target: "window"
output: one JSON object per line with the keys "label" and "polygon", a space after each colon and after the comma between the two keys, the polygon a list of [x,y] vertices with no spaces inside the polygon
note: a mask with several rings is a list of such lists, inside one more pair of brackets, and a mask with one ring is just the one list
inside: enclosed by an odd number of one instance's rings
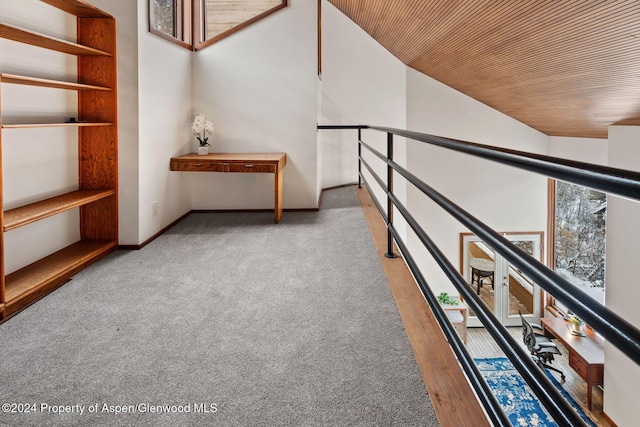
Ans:
{"label": "window", "polygon": [[198,38],[197,48],[201,49],[236,32],[245,27],[287,6],[287,0],[237,0],[233,1],[223,0],[199,0],[198,12],[200,15],[200,34]]}
{"label": "window", "polygon": [[155,29],[169,35],[176,37],[177,29],[176,14],[176,2],[172,0],[153,0],[152,5],[153,10],[152,15],[155,19],[153,21]]}
{"label": "window", "polygon": [[192,50],[191,9],[191,0],[149,0],[149,31],[154,34],[188,49]]}
{"label": "window", "polygon": [[[555,243],[554,248],[555,258],[554,267],[556,272],[580,288],[599,302],[604,304],[605,276],[605,252],[606,194],[573,184],[557,181],[555,195]],[[566,314],[567,308],[555,301],[556,306]]]}
{"label": "window", "polygon": [[154,34],[190,50],[201,49],[245,27],[266,17],[280,9],[287,6],[287,0],[148,0],[149,22],[149,31]]}

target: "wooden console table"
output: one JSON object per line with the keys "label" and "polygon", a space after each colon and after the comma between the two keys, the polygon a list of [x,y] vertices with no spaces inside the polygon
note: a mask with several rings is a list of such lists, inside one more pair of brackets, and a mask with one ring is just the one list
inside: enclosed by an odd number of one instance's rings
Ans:
{"label": "wooden console table", "polygon": [[259,173],[274,173],[274,182],[275,204],[274,202],[275,222],[280,222],[282,215],[282,170],[286,164],[286,153],[213,153],[207,155],[189,154],[171,158],[170,167],[171,171],[214,172]]}
{"label": "wooden console table", "polygon": [[584,336],[578,336],[571,334],[569,326],[571,324],[560,317],[554,318],[545,318],[539,319],[546,335],[556,338],[565,346],[569,353],[569,364],[587,384],[587,401],[589,410],[591,410],[592,392],[592,386],[603,384],[604,362],[604,340],[600,337],[592,330],[588,328],[584,327]]}

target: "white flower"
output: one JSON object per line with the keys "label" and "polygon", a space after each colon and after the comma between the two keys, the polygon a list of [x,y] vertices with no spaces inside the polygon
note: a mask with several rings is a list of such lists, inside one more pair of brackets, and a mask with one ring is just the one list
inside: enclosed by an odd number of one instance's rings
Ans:
{"label": "white flower", "polygon": [[208,142],[207,132],[210,134],[214,132],[214,128],[212,122],[206,119],[204,115],[198,113],[195,117],[191,127],[192,132],[198,140],[201,146],[208,146]]}

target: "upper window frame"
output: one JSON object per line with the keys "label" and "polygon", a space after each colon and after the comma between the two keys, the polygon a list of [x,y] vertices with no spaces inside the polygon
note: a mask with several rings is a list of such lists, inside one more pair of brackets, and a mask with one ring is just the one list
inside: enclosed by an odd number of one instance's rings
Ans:
{"label": "upper window frame", "polygon": [[155,23],[155,18],[152,3],[154,0],[147,0],[148,12],[148,18],[149,32],[170,42],[189,50],[194,50],[193,43],[193,30],[192,26],[193,18],[193,0],[173,0],[176,13],[174,24],[176,35],[172,35],[164,32],[156,28]]}
{"label": "upper window frame", "polygon": [[279,4],[209,39],[205,40],[206,27],[205,0],[173,0],[176,13],[175,22],[175,35],[168,34],[156,28],[153,4],[153,0],[147,0],[148,20],[148,24],[149,32],[170,42],[193,51],[201,50],[272,14],[288,5],[288,0],[280,0]]}
{"label": "upper window frame", "polygon": [[[288,0],[280,0],[280,4],[276,5],[269,9],[211,38],[204,40],[205,32],[207,27],[205,9],[205,0],[192,0],[198,3],[198,7],[194,7],[194,18],[193,22],[198,22],[198,27],[194,26],[194,50],[200,50],[213,44],[245,28],[250,25],[263,19],[281,9],[285,8],[288,4]],[[195,36],[197,30],[197,39]]]}

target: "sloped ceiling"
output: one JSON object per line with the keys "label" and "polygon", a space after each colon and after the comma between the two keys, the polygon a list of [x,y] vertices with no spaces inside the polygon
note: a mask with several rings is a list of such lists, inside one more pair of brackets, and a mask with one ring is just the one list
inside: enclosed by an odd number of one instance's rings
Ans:
{"label": "sloped ceiling", "polygon": [[640,125],[640,0],[392,0],[328,0],[406,65],[466,94],[548,135],[606,138],[608,125],[627,124]]}

